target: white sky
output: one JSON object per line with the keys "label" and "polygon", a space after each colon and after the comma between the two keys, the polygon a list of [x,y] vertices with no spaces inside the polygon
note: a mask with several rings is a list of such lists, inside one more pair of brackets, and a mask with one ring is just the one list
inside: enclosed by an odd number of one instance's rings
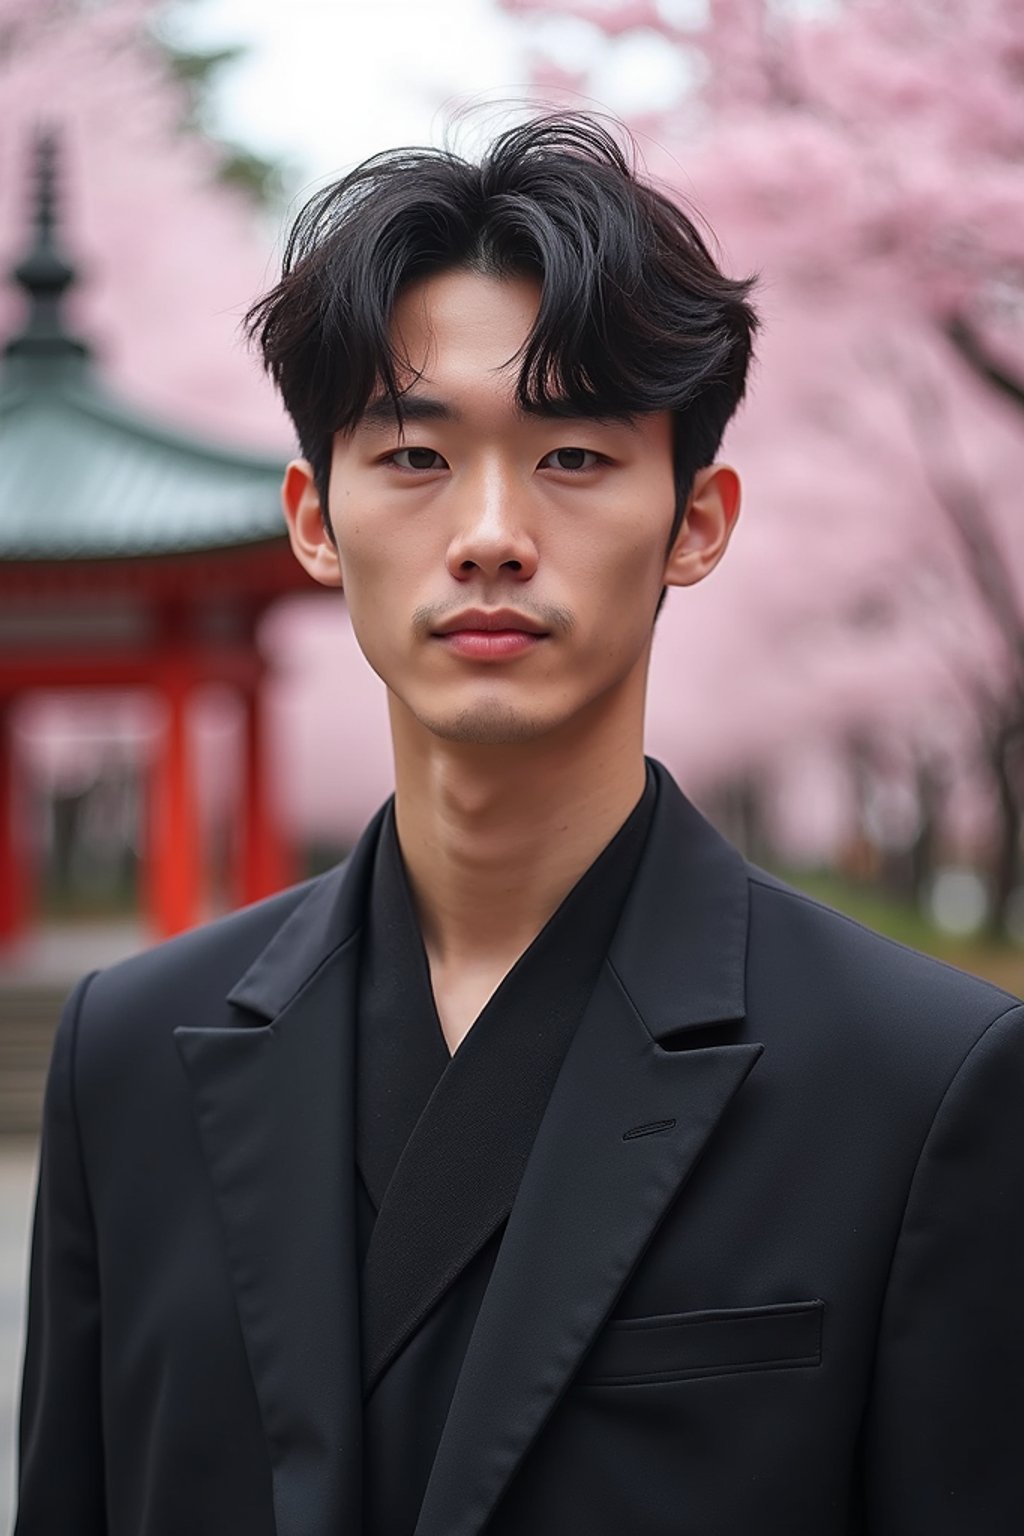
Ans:
{"label": "white sky", "polygon": [[243,44],[248,55],[236,65],[225,67],[217,100],[219,130],[247,147],[294,163],[303,182],[328,176],[378,150],[402,143],[438,143],[446,120],[438,105],[450,107],[478,96],[523,95],[528,73],[516,26],[488,0],[192,0],[176,13],[174,34],[202,47]]}
{"label": "white sky", "polygon": [[[687,62],[652,34],[634,35],[609,49],[595,28],[579,21],[540,17],[526,26],[501,12],[494,0],[188,0],[173,16],[172,36],[203,48],[243,44],[248,55],[236,65],[225,67],[217,98],[218,132],[252,149],[294,165],[299,189],[329,176],[374,152],[403,143],[438,143],[454,110],[526,97],[529,38],[543,33],[546,44],[566,65],[590,67],[592,96],[580,103],[621,113],[674,100],[687,81]],[[483,134],[496,118],[483,112],[478,131]],[[663,0],[692,10],[701,0]],[[466,129],[458,142],[473,145],[472,129]]]}

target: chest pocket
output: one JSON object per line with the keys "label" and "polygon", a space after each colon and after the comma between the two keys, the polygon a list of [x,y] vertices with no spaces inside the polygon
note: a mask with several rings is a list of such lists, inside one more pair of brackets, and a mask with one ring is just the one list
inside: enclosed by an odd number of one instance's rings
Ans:
{"label": "chest pocket", "polygon": [[613,1320],[605,1327],[574,1380],[577,1386],[608,1386],[678,1381],[745,1372],[817,1366],[821,1363],[824,1303],[820,1300],[747,1308],[712,1310]]}

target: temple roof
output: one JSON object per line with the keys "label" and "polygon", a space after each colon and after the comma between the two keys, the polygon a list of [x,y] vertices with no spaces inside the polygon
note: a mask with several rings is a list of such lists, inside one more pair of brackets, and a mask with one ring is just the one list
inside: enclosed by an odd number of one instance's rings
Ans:
{"label": "temple roof", "polygon": [[56,206],[56,145],[52,133],[42,133],[36,143],[34,231],[31,248],[12,274],[27,296],[24,328],[6,343],[0,387],[0,562],[83,560],[177,555],[280,540],[285,533],[279,498],[284,455],[258,455],[201,440],[147,418],[109,394],[97,373],[89,345],[66,327],[62,302],[77,277],[60,244]]}
{"label": "temple roof", "polygon": [[160,555],[215,549],[284,537],[284,525],[279,503],[283,459],[237,454],[155,426],[106,397],[95,387],[79,387],[67,380],[58,389],[49,381],[42,387],[29,383],[0,389],[0,560],[78,559]]}

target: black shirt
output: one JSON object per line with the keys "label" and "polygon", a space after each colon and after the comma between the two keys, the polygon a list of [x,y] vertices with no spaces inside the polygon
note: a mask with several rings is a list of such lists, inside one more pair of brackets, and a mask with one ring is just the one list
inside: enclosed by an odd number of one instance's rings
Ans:
{"label": "black shirt", "polygon": [[368,1536],[411,1536],[461,1365],[518,1185],[562,1060],[599,974],[643,850],[657,793],[651,769],[638,805],[494,992],[454,1055],[450,1055],[434,1002],[427,959],[400,852],[391,805],[381,829],[370,887],[359,982],[356,1088],[356,1141],[364,1371],[365,1531]]}

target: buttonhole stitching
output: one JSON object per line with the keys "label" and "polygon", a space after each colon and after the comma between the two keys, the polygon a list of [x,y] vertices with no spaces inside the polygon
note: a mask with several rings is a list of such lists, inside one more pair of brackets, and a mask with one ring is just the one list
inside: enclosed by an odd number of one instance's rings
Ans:
{"label": "buttonhole stitching", "polygon": [[676,1124],[675,1117],[638,1126],[626,1131],[621,1139],[629,1139],[661,1132],[673,1128]]}

